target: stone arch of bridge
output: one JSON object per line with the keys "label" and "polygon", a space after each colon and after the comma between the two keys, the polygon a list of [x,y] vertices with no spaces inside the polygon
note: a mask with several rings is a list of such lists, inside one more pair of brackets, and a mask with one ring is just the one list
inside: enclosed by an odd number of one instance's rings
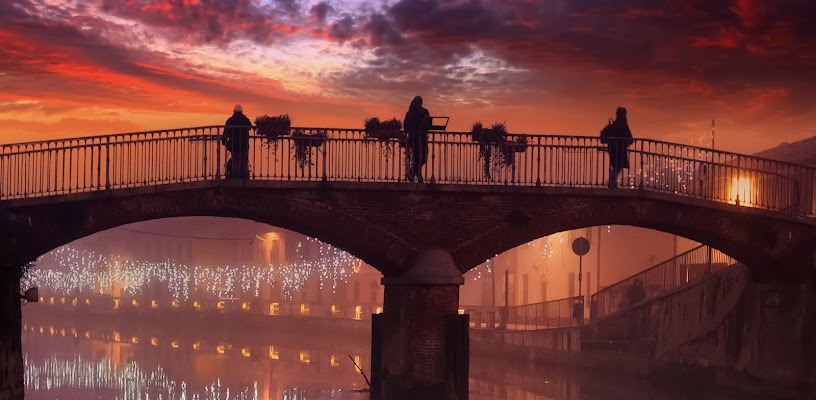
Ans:
{"label": "stone arch of bridge", "polygon": [[33,260],[40,255],[76,240],[101,232],[128,224],[175,217],[216,217],[235,218],[263,223],[312,237],[330,244],[355,256],[378,268],[403,262],[399,257],[410,253],[410,247],[392,233],[366,222],[347,210],[337,209],[308,196],[289,196],[284,193],[260,193],[238,189],[234,190],[201,190],[177,191],[151,195],[89,200],[19,208],[12,213],[5,213],[5,236],[9,236],[10,252],[16,252],[15,258]]}
{"label": "stone arch of bridge", "polygon": [[538,238],[564,231],[600,225],[630,225],[678,235],[716,248],[758,271],[764,269],[776,275],[794,271],[812,257],[816,236],[813,224],[743,207],[689,202],[678,196],[657,196],[643,192],[553,188],[445,187],[401,185],[344,184],[340,185],[309,183],[280,185],[222,182],[174,186],[171,190],[145,189],[79,196],[58,201],[31,201],[7,205],[0,212],[0,225],[11,226],[23,252],[32,259],[56,247],[103,230],[135,222],[171,217],[190,216],[234,217],[261,222],[316,238],[354,255],[376,268],[386,276],[400,276],[410,267],[414,257],[424,249],[440,249],[449,252],[459,272],[465,272],[495,255]]}
{"label": "stone arch of bridge", "polygon": [[475,237],[471,241],[452,252],[455,260],[465,272],[495,255],[537,239],[562,232],[606,225],[619,225],[639,227],[679,236],[707,245],[719,250],[751,268],[758,279],[797,279],[811,267],[809,261],[816,245],[814,231],[809,225],[780,220],[757,214],[746,214],[723,207],[713,208],[648,199],[632,199],[607,203],[600,199],[572,197],[563,199],[573,205],[537,212],[518,209],[506,214],[503,221]]}

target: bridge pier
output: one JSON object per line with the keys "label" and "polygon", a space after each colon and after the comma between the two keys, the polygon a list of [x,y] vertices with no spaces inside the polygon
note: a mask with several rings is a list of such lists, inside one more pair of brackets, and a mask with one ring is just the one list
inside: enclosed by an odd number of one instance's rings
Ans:
{"label": "bridge pier", "polygon": [[468,336],[466,318],[458,317],[459,286],[465,283],[450,254],[441,250],[429,250],[419,253],[406,275],[385,278],[381,281],[385,286],[383,315],[375,319],[372,351],[372,399],[391,400],[414,399],[467,399]]}
{"label": "bridge pier", "polygon": [[0,266],[0,400],[22,400],[24,396],[24,379],[23,374],[24,368],[23,363],[21,337],[22,326],[21,315],[20,284],[21,272],[19,268],[11,268],[4,266]]}

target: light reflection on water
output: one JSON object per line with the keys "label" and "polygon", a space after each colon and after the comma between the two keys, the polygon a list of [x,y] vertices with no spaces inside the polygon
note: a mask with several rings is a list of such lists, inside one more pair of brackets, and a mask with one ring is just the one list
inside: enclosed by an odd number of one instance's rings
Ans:
{"label": "light reflection on water", "polygon": [[[23,329],[23,344],[26,367],[26,399],[217,400],[283,399],[288,400],[355,400],[368,398],[368,394],[353,391],[365,387],[365,381],[348,356],[352,357],[365,368],[368,361],[368,338],[347,343],[328,337],[326,341],[309,345],[303,337],[271,335],[261,337],[242,334],[241,329],[204,331],[194,335],[176,335],[166,326],[154,329],[144,320],[142,329],[136,330],[102,324],[84,325],[75,321],[56,322],[53,318],[25,318]],[[174,327],[182,332],[185,327]]]}
{"label": "light reflection on water", "polygon": [[[26,399],[215,400],[368,400],[368,394],[353,391],[366,387],[365,381],[350,359],[349,354],[367,373],[370,341],[367,336],[340,336],[328,329],[325,333],[308,332],[284,334],[273,329],[244,329],[212,322],[212,329],[191,328],[184,323],[170,324],[147,320],[124,324],[120,322],[67,321],[53,315],[24,318],[23,341],[26,370]],[[705,391],[684,392],[608,375],[578,373],[497,360],[484,360],[475,355],[471,361],[470,400],[612,400],[749,399],[744,396],[733,397]]]}

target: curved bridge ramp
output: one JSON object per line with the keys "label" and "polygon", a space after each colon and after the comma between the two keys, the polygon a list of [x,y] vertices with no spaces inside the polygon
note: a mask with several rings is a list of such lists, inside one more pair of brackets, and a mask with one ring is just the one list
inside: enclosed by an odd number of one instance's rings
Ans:
{"label": "curved bridge ramp", "polygon": [[807,359],[812,359],[816,348],[805,332],[814,321],[808,321],[806,310],[809,290],[806,284],[766,284],[753,281],[749,269],[740,263],[711,274],[708,278],[679,288],[669,293],[596,320],[585,329],[582,349],[607,346],[648,361],[650,374],[692,374],[695,378],[723,383],[738,378],[745,378],[789,387],[813,384],[816,380],[813,367],[807,365]]}

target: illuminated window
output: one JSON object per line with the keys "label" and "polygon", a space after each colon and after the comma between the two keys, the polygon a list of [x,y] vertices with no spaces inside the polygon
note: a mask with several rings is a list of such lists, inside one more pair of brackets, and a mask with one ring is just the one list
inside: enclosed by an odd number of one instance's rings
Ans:
{"label": "illuminated window", "polygon": [[171,343],[171,347],[175,348],[176,349],[180,348],[179,347],[179,342],[177,341],[172,341]]}
{"label": "illuminated window", "polygon": [[138,344],[139,340],[138,337],[132,337],[131,339],[131,343],[136,344]]}
{"label": "illuminated window", "polygon": [[66,304],[66,299],[67,298],[63,297],[60,299],[60,303],[62,304]]}
{"label": "illuminated window", "polygon": [[379,306],[377,308],[376,306],[376,311],[375,313],[377,314],[381,314],[383,310],[383,307]]}
{"label": "illuminated window", "polygon": [[217,302],[217,308],[220,310],[222,310],[226,308],[226,306],[225,301],[221,301]]}
{"label": "illuminated window", "polygon": [[361,320],[362,318],[362,306],[359,305],[355,307],[355,315],[354,319],[357,320]]}
{"label": "illuminated window", "polygon": [[301,315],[309,315],[310,313],[310,309],[309,305],[303,304],[301,304]]}
{"label": "illuminated window", "polygon": [[242,355],[245,357],[250,357],[251,355],[250,349],[248,348],[243,348],[242,351]]}
{"label": "illuminated window", "polygon": [[245,301],[242,305],[242,309],[245,310],[250,310],[250,303],[246,302]]}
{"label": "illuminated window", "polygon": [[201,342],[197,342],[195,343],[194,343],[192,347],[193,347],[194,350],[199,350],[201,346],[200,343]]}
{"label": "illuminated window", "polygon": [[118,331],[114,331],[113,334],[113,340],[117,342],[121,341],[121,336],[119,332]]}
{"label": "illuminated window", "polygon": [[332,305],[331,308],[331,313],[333,316],[338,314],[340,312],[339,308],[335,305]]}
{"label": "illuminated window", "polygon": [[112,308],[116,309],[119,309],[120,303],[120,299],[116,299],[112,300],[114,301],[114,307]]}
{"label": "illuminated window", "polygon": [[72,301],[72,306],[77,306],[78,302],[78,299],[77,298],[73,298]]}
{"label": "illuminated window", "polygon": [[310,363],[310,353],[307,351],[300,351],[300,353],[299,357],[301,362],[304,363]]}
{"label": "illuminated window", "polygon": [[158,345],[158,342],[156,337],[152,337],[150,340],[151,345],[156,346]]}
{"label": "illuminated window", "polygon": [[156,300],[152,300],[151,303],[151,308],[155,309],[158,308],[158,302]]}
{"label": "illuminated window", "polygon": [[131,300],[133,301],[131,302],[134,307],[138,307],[139,303],[138,301],[134,299],[135,300]]}
{"label": "illuminated window", "polygon": [[222,344],[216,347],[216,350],[218,354],[224,354],[226,346]]}
{"label": "illuminated window", "polygon": [[196,309],[200,309],[201,307],[201,305],[199,301],[194,301],[193,306]]}
{"label": "illuminated window", "polygon": [[269,346],[269,350],[268,351],[270,360],[271,359],[277,360],[279,359],[279,355],[277,351],[274,348],[274,346]]}
{"label": "illuminated window", "polygon": [[336,367],[340,365],[339,362],[339,361],[335,355],[331,355],[330,361],[330,365],[333,367]]}
{"label": "illuminated window", "polygon": [[49,304],[52,304],[52,306],[55,302],[54,296],[53,298],[52,296],[49,300]]}
{"label": "illuminated window", "polygon": [[460,315],[464,315],[465,311],[465,310],[460,308],[459,310],[458,308],[458,314]]}
{"label": "illuminated window", "polygon": [[270,303],[269,314],[272,315],[279,315],[280,307],[279,303],[272,303],[271,305]]}
{"label": "illuminated window", "polygon": [[86,305],[90,305],[90,299],[85,299],[85,303]]}
{"label": "illuminated window", "polygon": [[177,308],[179,307],[179,302],[177,300],[173,300],[171,303],[171,306]]}

